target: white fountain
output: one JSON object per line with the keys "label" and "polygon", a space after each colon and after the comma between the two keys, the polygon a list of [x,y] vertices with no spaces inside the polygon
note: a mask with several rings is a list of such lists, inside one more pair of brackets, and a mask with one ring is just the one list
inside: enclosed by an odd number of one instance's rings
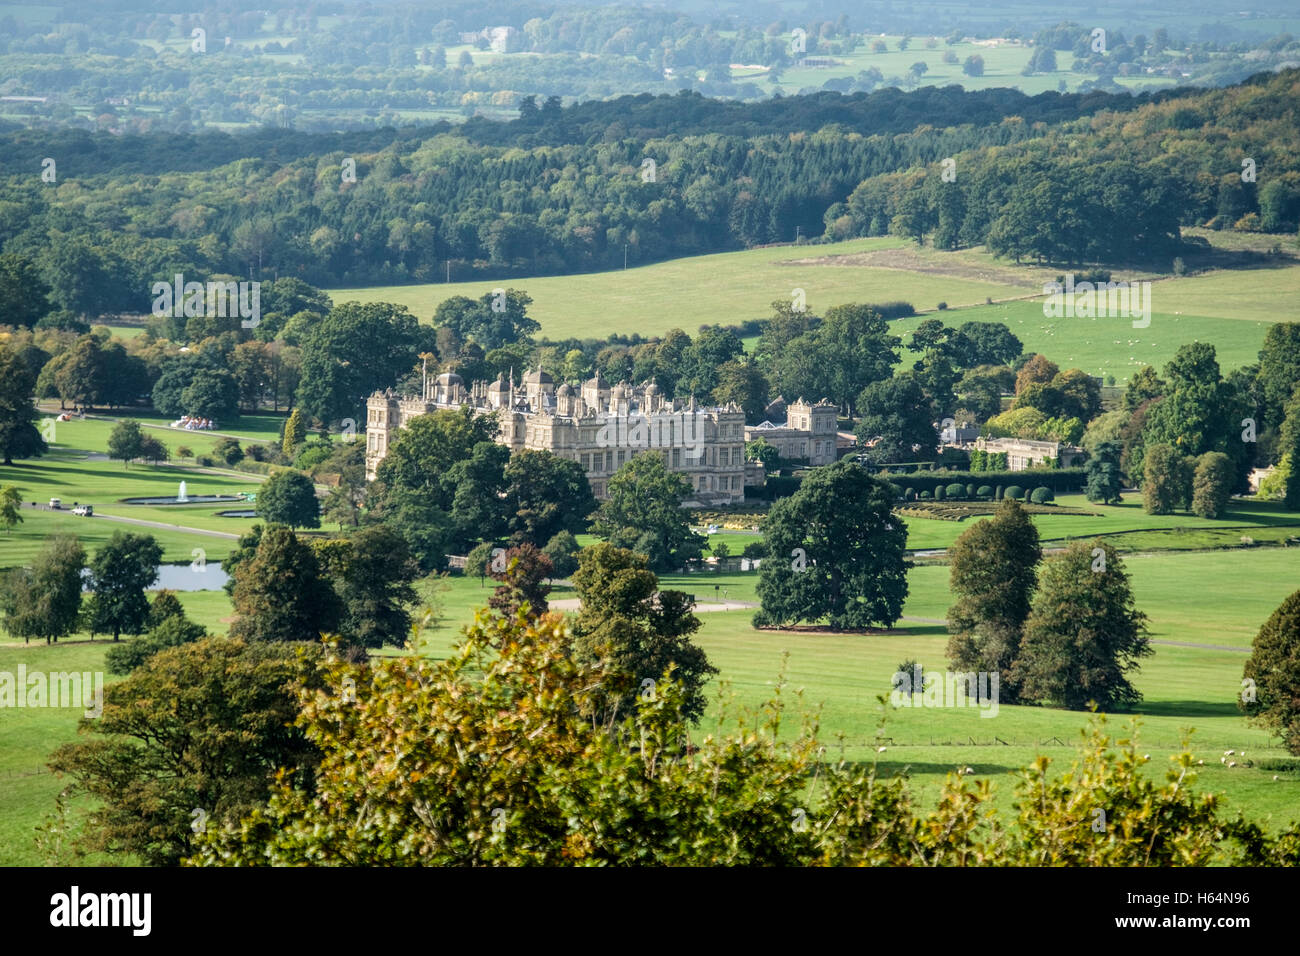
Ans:
{"label": "white fountain", "polygon": [[183,479],[179,484],[177,499],[178,502],[188,502],[187,487],[186,483]]}

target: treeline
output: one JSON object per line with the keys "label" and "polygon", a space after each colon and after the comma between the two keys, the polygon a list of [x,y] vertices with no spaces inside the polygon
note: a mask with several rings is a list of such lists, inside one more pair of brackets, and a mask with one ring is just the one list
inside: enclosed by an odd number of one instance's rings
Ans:
{"label": "treeline", "polygon": [[[933,238],[942,249],[987,242],[998,253],[1073,262],[1175,252],[1179,226],[1205,223],[1291,231],[1300,215],[1299,137],[1289,117],[1300,73],[1290,71],[1237,88],[1171,97],[1122,112],[1107,112],[1054,127],[1022,119],[1026,98],[1009,93],[995,123],[866,136],[836,123],[810,134],[772,133],[784,119],[774,108],[716,104],[693,95],[645,101],[649,108],[679,111],[683,128],[717,109],[753,110],[769,131],[751,139],[717,134],[638,139],[630,112],[608,141],[532,148],[477,145],[455,133],[393,142],[377,152],[333,153],[278,160],[283,141],[272,135],[249,146],[251,157],[204,170],[77,176],[83,142],[56,160],[63,174],[54,185],[40,180],[39,144],[24,134],[30,173],[7,180],[0,205],[0,242],[38,264],[60,307],[85,315],[148,311],[151,284],[180,272],[201,281],[215,273],[262,279],[291,274],[318,285],[429,281],[467,278],[588,271],[653,261],[824,233],[832,238],[888,232]],[[989,98],[950,90],[809,101],[860,103],[873,115],[909,102],[898,121],[951,112],[969,112]],[[516,130],[521,143],[529,121],[541,132],[570,112],[551,101]],[[1256,163],[1258,181],[1242,181],[1242,159]],[[945,179],[941,160],[954,158],[956,179]],[[1211,132],[1222,148],[1203,147]],[[1090,109],[1085,98],[1070,113]]]}

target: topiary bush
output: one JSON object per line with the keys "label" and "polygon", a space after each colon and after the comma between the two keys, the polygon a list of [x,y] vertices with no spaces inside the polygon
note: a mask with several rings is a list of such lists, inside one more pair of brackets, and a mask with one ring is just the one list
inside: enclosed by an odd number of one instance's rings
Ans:
{"label": "topiary bush", "polygon": [[974,500],[979,493],[978,492],[975,484],[971,483],[965,486],[965,495],[967,499]]}
{"label": "topiary bush", "polygon": [[916,493],[914,489],[908,486],[904,491],[904,499],[907,501],[912,501],[916,500]]}
{"label": "topiary bush", "polygon": [[980,485],[976,492],[976,497],[983,499],[989,499],[993,497],[994,493],[993,487],[986,485]]}
{"label": "topiary bush", "polygon": [[1003,487],[999,485],[995,489],[994,496],[995,500],[1002,500],[1003,496]]}
{"label": "topiary bush", "polygon": [[1019,501],[1023,500],[1025,496],[1024,490],[1021,486],[1013,485],[1006,488],[1003,497],[1010,498]]}
{"label": "topiary bush", "polygon": [[931,500],[932,496],[931,492],[927,490],[921,492],[919,496],[920,500]]}
{"label": "topiary bush", "polygon": [[934,490],[934,500],[943,500],[946,496],[945,487],[939,484]]}
{"label": "topiary bush", "polygon": [[1041,486],[1034,489],[1030,496],[1030,501],[1035,504],[1042,504],[1050,502],[1054,500],[1053,492],[1047,487]]}
{"label": "topiary bush", "polygon": [[960,483],[953,483],[946,486],[945,491],[945,497],[951,499],[960,499],[964,497],[970,497],[967,492],[967,486]]}

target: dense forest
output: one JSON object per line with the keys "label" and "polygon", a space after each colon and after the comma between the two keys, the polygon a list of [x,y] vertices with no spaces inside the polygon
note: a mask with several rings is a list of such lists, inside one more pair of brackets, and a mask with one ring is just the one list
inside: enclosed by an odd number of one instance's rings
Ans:
{"label": "dense forest", "polygon": [[[1289,70],[1228,88],[1129,98],[964,92],[954,88],[812,98],[807,124],[839,116],[819,129],[789,129],[787,103],[721,104],[690,94],[563,108],[555,99],[498,128],[479,124],[422,136],[396,131],[316,136],[269,132],[247,139],[216,136],[211,150],[150,136],[127,140],[69,132],[42,142],[26,131],[10,132],[0,142],[23,172],[11,174],[0,189],[0,251],[20,256],[45,277],[55,306],[83,317],[149,311],[152,284],[180,273],[197,282],[224,274],[261,280],[290,275],[316,285],[401,283],[453,278],[493,278],[596,270],[637,263],[803,238],[896,234],[948,248],[985,244],[997,254],[1069,265],[1150,259],[1166,267],[1179,250],[1181,225],[1294,233],[1300,214],[1296,105],[1300,71]],[[980,120],[905,132],[877,118],[891,110],[905,126],[917,115]],[[753,135],[701,132],[718,113],[761,131]],[[214,165],[168,163],[184,151],[206,154]]]}

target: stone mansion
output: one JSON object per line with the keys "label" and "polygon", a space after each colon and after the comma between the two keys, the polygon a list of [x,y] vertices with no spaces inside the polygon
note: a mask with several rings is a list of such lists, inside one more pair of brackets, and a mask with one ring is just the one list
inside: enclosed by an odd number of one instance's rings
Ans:
{"label": "stone mansion", "polygon": [[606,498],[609,478],[636,454],[652,450],[662,455],[667,468],[686,477],[694,492],[687,505],[716,506],[743,502],[746,479],[744,412],[736,405],[701,407],[693,400],[666,400],[653,380],[637,385],[619,383],[612,386],[598,373],[579,387],[565,383],[557,386],[552,376],[539,368],[525,374],[520,386],[504,373],[494,382],[475,381],[468,387],[458,374],[447,371],[431,380],[425,376],[422,397],[400,397],[390,390],[373,394],[367,401],[366,476],[371,481],[395,436],[412,418],[442,409],[469,407],[480,413],[498,412],[501,421],[497,441],[515,451],[526,449],[545,450],[580,463],[597,498]]}

